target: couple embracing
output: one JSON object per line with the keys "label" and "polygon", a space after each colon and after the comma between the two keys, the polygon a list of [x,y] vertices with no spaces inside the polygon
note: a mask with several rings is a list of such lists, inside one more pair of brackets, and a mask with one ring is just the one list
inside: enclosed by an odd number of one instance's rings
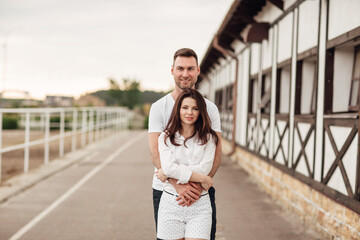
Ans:
{"label": "couple embracing", "polygon": [[197,91],[192,89],[197,80],[200,70],[196,53],[192,49],[184,48],[175,52],[171,70],[175,83],[175,89],[152,105],[149,117],[149,144],[152,161],[156,168],[153,180],[153,195],[154,213],[157,231],[157,239],[184,239],[188,240],[203,239],[215,239],[216,223],[215,190],[212,186],[213,184],[212,178],[215,174],[221,162],[221,132],[219,112],[215,104],[206,99]]}

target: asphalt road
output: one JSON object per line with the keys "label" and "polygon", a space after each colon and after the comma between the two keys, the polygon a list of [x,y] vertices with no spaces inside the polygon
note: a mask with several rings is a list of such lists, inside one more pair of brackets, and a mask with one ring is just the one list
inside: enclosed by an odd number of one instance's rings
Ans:
{"label": "asphalt road", "polygon": [[[138,240],[155,239],[155,232],[152,203],[152,190],[151,186],[153,169],[148,150],[146,131],[133,132],[101,142],[97,148],[92,148],[81,161],[37,184],[0,205],[0,240],[7,239],[61,240],[96,239],[133,239]],[[308,232],[296,218],[282,211],[266,194],[259,190],[250,177],[241,169],[224,157],[223,163],[214,179],[215,184],[218,219],[217,240],[288,239],[321,239],[314,234]]]}

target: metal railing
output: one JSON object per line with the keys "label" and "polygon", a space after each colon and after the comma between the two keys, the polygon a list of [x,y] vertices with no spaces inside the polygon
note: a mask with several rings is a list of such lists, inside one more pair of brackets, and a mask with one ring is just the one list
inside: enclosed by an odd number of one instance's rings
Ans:
{"label": "metal railing", "polygon": [[[24,172],[29,172],[30,147],[44,144],[44,164],[49,163],[49,156],[50,142],[59,141],[59,152],[58,154],[61,158],[64,154],[64,144],[65,138],[71,138],[71,152],[77,150],[77,138],[80,134],[81,148],[91,143],[124,130],[128,128],[129,111],[125,108],[119,107],[88,107],[84,108],[18,108],[14,109],[0,108],[0,183],[2,179],[2,155],[5,153],[18,150],[24,150]],[[3,118],[10,116],[17,119],[18,128],[24,130],[24,136],[23,143],[10,145],[3,142],[3,135],[5,131],[13,131],[3,129]],[[34,130],[43,133],[43,138],[39,138],[34,140],[30,140],[30,132]],[[3,143],[10,146],[3,146]]]}

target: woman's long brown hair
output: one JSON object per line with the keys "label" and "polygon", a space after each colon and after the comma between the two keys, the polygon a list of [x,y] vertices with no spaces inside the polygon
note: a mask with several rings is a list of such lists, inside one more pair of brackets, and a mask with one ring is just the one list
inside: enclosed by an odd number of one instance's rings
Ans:
{"label": "woman's long brown hair", "polygon": [[216,146],[218,143],[218,137],[215,131],[211,127],[211,122],[207,110],[205,101],[202,95],[197,91],[193,89],[186,89],[179,95],[175,102],[169,121],[165,130],[166,135],[164,141],[166,145],[166,139],[169,137],[172,144],[176,146],[180,146],[180,144],[175,141],[175,136],[176,132],[181,132],[182,128],[180,116],[180,111],[181,105],[184,99],[188,97],[195,99],[199,112],[199,116],[194,125],[195,130],[191,137],[186,138],[184,142],[184,146],[186,147],[185,142],[189,139],[195,136],[196,134],[202,145],[206,144],[209,140],[209,133],[213,136]]}

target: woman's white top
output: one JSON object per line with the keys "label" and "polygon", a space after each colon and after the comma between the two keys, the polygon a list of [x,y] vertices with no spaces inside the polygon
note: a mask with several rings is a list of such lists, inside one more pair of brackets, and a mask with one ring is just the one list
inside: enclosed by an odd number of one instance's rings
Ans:
{"label": "woman's white top", "polygon": [[[176,146],[171,143],[169,136],[164,144],[165,132],[162,132],[158,139],[158,143],[160,158],[162,169],[165,175],[170,178],[178,179],[178,184],[183,184],[188,183],[193,172],[205,175],[208,175],[212,168],[215,155],[216,146],[213,138],[211,135],[207,144],[201,145],[201,143],[196,136],[187,140],[184,147],[184,141],[185,139],[178,131],[175,136],[175,141],[181,146]],[[164,184],[164,190],[174,194],[176,194],[175,188],[167,181]]]}

